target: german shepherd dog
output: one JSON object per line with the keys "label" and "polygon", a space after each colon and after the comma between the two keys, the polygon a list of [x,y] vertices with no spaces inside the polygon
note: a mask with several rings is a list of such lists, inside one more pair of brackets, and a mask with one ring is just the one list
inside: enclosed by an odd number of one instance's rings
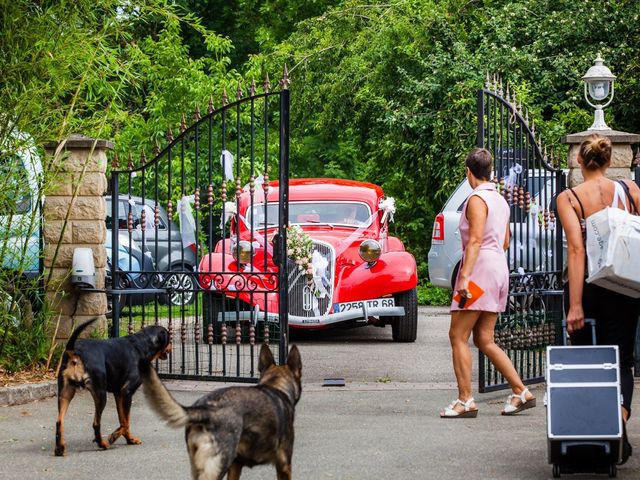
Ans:
{"label": "german shepherd dog", "polygon": [[[95,413],[93,423],[95,441],[101,449],[106,449],[123,435],[128,444],[141,444],[140,440],[132,436],[130,430],[130,412],[133,395],[142,382],[139,370],[139,363],[141,359],[152,361],[159,358],[166,359],[167,353],[172,350],[168,330],[161,326],[149,326],[130,336],[105,340],[89,339],[77,340],[82,331],[98,319],[92,319],[82,324],[75,329],[67,343],[58,374],[58,416],[56,424],[56,439],[55,456],[61,456],[65,453],[64,430],[64,418],[70,403],[77,391],[85,388],[91,392],[95,406]],[[101,416],[106,404],[108,391],[114,394],[120,425],[110,436],[107,443],[101,436]]]}
{"label": "german shepherd dog", "polygon": [[243,467],[264,464],[275,464],[278,480],[291,479],[291,463],[294,439],[294,410],[301,394],[301,358],[297,347],[292,345],[286,365],[278,366],[268,346],[264,344],[261,348],[258,365],[260,376],[258,385],[253,387],[229,387],[216,390],[201,398],[189,407],[181,406],[168,392],[148,362],[141,366],[144,386],[143,390],[153,410],[173,428],[186,427],[185,435],[193,480],[220,480],[227,474],[229,480],[239,480]]}

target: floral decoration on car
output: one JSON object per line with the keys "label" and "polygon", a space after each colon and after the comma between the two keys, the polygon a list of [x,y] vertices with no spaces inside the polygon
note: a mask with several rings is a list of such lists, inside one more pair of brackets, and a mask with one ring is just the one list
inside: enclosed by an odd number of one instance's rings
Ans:
{"label": "floral decoration on car", "polygon": [[313,277],[314,273],[312,262],[312,256],[313,242],[310,236],[298,225],[290,225],[287,229],[287,256],[293,260],[297,265],[299,270],[305,274],[310,281]]}

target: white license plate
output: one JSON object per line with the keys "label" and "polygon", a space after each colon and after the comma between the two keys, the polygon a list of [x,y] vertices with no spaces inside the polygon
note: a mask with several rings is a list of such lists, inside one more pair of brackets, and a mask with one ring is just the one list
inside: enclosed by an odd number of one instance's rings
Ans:
{"label": "white license plate", "polygon": [[369,300],[362,301],[358,301],[339,303],[334,304],[334,313],[346,312],[351,311],[362,311],[364,303],[366,303],[367,308],[388,307],[394,307],[395,303],[394,298],[391,297],[387,298],[381,298]]}

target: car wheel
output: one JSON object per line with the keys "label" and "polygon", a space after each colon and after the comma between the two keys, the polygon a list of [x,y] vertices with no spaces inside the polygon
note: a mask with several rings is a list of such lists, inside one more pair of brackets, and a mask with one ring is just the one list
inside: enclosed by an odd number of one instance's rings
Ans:
{"label": "car wheel", "polygon": [[[174,270],[170,273],[167,274],[168,278],[165,287],[173,289],[173,293],[168,293],[166,300],[170,306],[185,307],[193,303],[196,297],[196,293],[197,287],[193,275],[191,275],[192,270],[188,265],[183,267],[175,267],[181,270]],[[184,274],[178,273],[181,272],[189,272]]]}
{"label": "car wheel", "polygon": [[417,337],[417,288],[412,289],[394,294],[395,305],[404,307],[406,315],[393,318],[391,325],[392,327],[392,337],[394,342],[414,342]]}

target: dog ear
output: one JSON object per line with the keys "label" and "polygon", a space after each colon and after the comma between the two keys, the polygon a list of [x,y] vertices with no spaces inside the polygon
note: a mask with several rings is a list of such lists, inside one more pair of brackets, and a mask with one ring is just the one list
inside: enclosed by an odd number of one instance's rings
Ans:
{"label": "dog ear", "polygon": [[292,345],[288,355],[287,364],[296,377],[301,378],[302,365],[301,358],[299,350],[296,345]]}
{"label": "dog ear", "polygon": [[258,367],[260,373],[262,374],[266,369],[275,364],[275,361],[272,352],[267,344],[263,344],[260,351]]}

